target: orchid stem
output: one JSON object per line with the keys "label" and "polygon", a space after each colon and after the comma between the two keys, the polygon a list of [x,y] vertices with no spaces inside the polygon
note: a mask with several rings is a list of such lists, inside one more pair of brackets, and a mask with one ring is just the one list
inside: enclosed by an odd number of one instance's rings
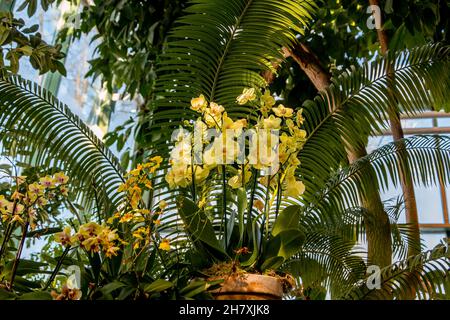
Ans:
{"label": "orchid stem", "polygon": [[52,273],[43,290],[47,290],[50,285],[53,281],[59,271],[64,259],[70,250],[72,248],[69,246],[67,246],[59,259],[55,268]]}
{"label": "orchid stem", "polygon": [[13,224],[9,224],[6,230],[2,244],[0,250],[0,262],[6,250],[7,244],[9,240],[13,230]]}
{"label": "orchid stem", "polygon": [[281,189],[281,175],[279,175],[278,179],[277,194],[276,211],[275,215],[275,219],[279,218],[278,217],[280,207],[281,203],[281,198],[282,194]]}
{"label": "orchid stem", "polygon": [[12,272],[9,287],[12,288],[14,282],[18,267],[20,258],[23,248],[27,233],[29,225],[29,224],[28,220],[23,228],[21,239],[17,251],[12,270]]}
{"label": "orchid stem", "polygon": [[[248,205],[247,219],[247,223],[246,227],[247,231],[250,225],[251,227],[252,223],[252,218],[251,214],[252,212],[254,199],[255,197],[256,187],[258,175],[258,171],[254,170],[253,171],[253,176],[252,189],[250,197],[250,201]],[[244,232],[244,238],[243,243],[247,242],[246,241],[247,232]]]}
{"label": "orchid stem", "polygon": [[225,250],[227,250],[228,246],[228,229],[226,215],[226,178],[225,165],[222,165],[222,184],[223,188],[222,201],[222,208],[224,225],[224,236]]}

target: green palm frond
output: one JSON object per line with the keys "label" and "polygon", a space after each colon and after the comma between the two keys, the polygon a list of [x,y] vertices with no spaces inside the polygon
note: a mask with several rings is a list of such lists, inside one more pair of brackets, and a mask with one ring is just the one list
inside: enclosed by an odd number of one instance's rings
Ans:
{"label": "green palm frond", "polygon": [[[177,28],[173,30],[168,40],[168,47],[157,69],[158,79],[155,90],[155,103],[153,103],[147,116],[147,129],[143,131],[154,152],[167,154],[168,148],[167,143],[173,130],[183,124],[183,120],[195,118],[195,113],[189,109],[191,99],[201,94],[205,95],[207,99],[225,105],[228,113],[235,116],[247,117],[253,111],[246,107],[237,105],[235,99],[244,87],[258,87],[266,85],[260,73],[265,70],[276,71],[271,63],[283,59],[281,48],[285,46],[291,47],[296,41],[296,34],[302,33],[313,11],[314,5],[313,0],[288,0],[284,1],[272,0],[194,0],[186,11],[186,15],[179,19]],[[264,17],[264,23],[261,23],[260,17]]]}
{"label": "green palm frond", "polygon": [[[305,204],[305,213],[314,214],[312,213],[329,215],[334,210],[341,210],[359,205],[359,189],[363,192],[368,188],[378,188],[387,189],[390,184],[399,185],[400,181],[398,170],[408,165],[411,169],[413,181],[424,186],[437,185],[440,181],[446,185],[450,184],[450,164],[448,160],[450,155],[450,138],[446,136],[428,135],[423,135],[403,139],[386,145],[378,149],[369,155],[360,159],[351,165],[339,171],[333,176],[325,184],[322,190],[309,197],[307,200],[301,199]],[[377,180],[373,180],[366,175],[362,174],[368,166],[372,167],[376,173]]]}
{"label": "green palm frond", "polygon": [[[245,107],[237,107],[235,99],[244,87],[260,86],[265,84],[260,73],[265,70],[276,71],[271,63],[284,58],[280,49],[284,46],[291,47],[296,41],[296,34],[302,34],[314,8],[314,2],[310,0],[288,0],[284,1],[272,0],[194,0],[186,11],[186,15],[179,19],[179,27],[175,28],[168,39],[169,43],[168,48],[161,60],[161,64],[157,71],[160,75],[156,89],[158,94],[164,97],[157,102],[157,111],[167,108],[172,112],[171,118],[181,111],[188,109],[190,99],[203,93],[209,100],[226,105],[229,113],[248,112]],[[155,115],[163,117],[159,111]],[[260,23],[263,16],[265,23]]]}
{"label": "green palm frond", "polygon": [[297,256],[286,263],[284,267],[286,271],[290,272],[301,281],[303,287],[308,287],[318,283],[322,286],[329,289],[333,296],[338,296],[349,290],[353,284],[360,280],[364,276],[366,268],[366,264],[363,258],[365,252],[360,248],[355,248],[355,242],[346,240],[336,235],[316,231],[307,233],[306,241],[302,249]]}
{"label": "green palm frond", "polygon": [[[365,146],[369,134],[380,133],[387,125],[385,120],[392,104],[399,108],[401,113],[414,114],[427,110],[439,110],[443,108],[448,111],[450,77],[449,72],[450,51],[449,47],[438,44],[434,44],[396,53],[391,53],[372,62],[368,62],[359,67],[352,67],[333,80],[331,85],[312,101],[305,102],[304,106],[305,126],[309,136],[304,147],[299,156],[302,163],[300,173],[304,180],[307,191],[305,196],[308,200],[323,187],[323,183],[328,179],[330,171],[338,169],[346,159],[346,151],[344,145],[359,146]],[[386,69],[392,63],[394,77],[388,77]],[[391,97],[388,88],[393,88]]]}
{"label": "green palm frond", "polygon": [[416,229],[416,227],[410,224],[402,224],[398,223],[401,214],[404,213],[405,208],[405,204],[404,200],[402,196],[387,200],[384,204],[386,213],[388,214],[391,224],[391,235],[392,239],[393,253],[394,257],[398,260],[403,260],[407,258],[408,254],[408,248],[414,247],[420,253],[425,247],[424,243],[417,243],[417,239],[413,236]]}
{"label": "green palm frond", "polygon": [[[285,264],[285,269],[295,275],[305,288],[319,286],[327,289],[334,297],[338,297],[350,289],[356,283],[364,279],[367,266],[367,251],[362,247],[358,247],[358,243],[365,243],[365,225],[364,220],[370,217],[364,208],[356,207],[347,209],[343,212],[329,215],[304,215],[299,224],[307,236],[306,241],[301,251],[296,257]],[[411,226],[398,224],[398,219],[402,209],[402,199],[386,201],[385,207],[391,222],[391,232],[394,256],[398,259],[406,259],[408,246],[417,245],[411,237]]]}
{"label": "green palm frond", "polygon": [[370,288],[366,285],[368,281],[363,281],[360,285],[346,293],[343,297],[345,299],[389,299],[393,297],[399,299],[410,296],[411,292],[415,292],[418,299],[443,298],[448,298],[450,286],[450,254],[448,240],[431,250],[398,262],[381,270],[380,275],[381,280],[379,288]]}
{"label": "green palm frond", "polygon": [[106,204],[118,205],[121,200],[117,188],[123,181],[123,171],[120,166],[119,162],[109,149],[105,147],[99,138],[65,105],[56,99],[53,95],[36,84],[16,76],[0,78],[0,128],[2,128],[1,140],[2,146],[8,154],[16,155],[21,161],[35,166],[56,167],[66,172],[72,179],[74,192],[83,197],[85,204],[92,203],[95,195]]}
{"label": "green palm frond", "polygon": [[[288,0],[284,1],[272,0],[193,0],[186,11],[186,15],[179,19],[176,27],[168,38],[168,47],[161,59],[156,71],[158,77],[155,89],[155,100],[149,107],[149,111],[142,126],[142,135],[147,142],[147,150],[152,154],[158,154],[167,158],[171,145],[170,140],[172,132],[187,120],[195,119],[197,115],[189,108],[191,99],[202,94],[210,101],[214,101],[225,106],[228,114],[234,117],[250,118],[253,110],[248,106],[238,106],[235,100],[245,87],[260,87],[266,85],[261,73],[266,70],[275,71],[272,63],[284,60],[281,47],[292,47],[297,41],[296,36],[302,33],[314,11],[315,5],[313,0]],[[156,178],[158,183],[154,185],[154,193],[173,205],[179,192],[175,191],[168,192],[164,179],[166,163]],[[170,221],[174,217],[164,217]],[[263,16],[265,23],[260,23]]]}
{"label": "green palm frond", "polygon": [[[359,201],[359,191],[369,187],[388,186],[391,182],[395,185],[399,183],[398,168],[405,165],[402,160],[407,158],[414,173],[414,182],[426,185],[439,183],[439,175],[444,183],[449,184],[450,164],[448,160],[450,151],[450,138],[445,136],[416,136],[396,142],[384,146],[346,168],[341,170],[330,179],[323,190],[315,195],[314,201],[308,202],[303,199],[303,214],[300,224],[305,231],[307,235],[315,234],[324,237],[332,237],[334,241],[333,246],[328,245],[330,241],[307,240],[304,248],[319,246],[313,250],[317,255],[299,257],[291,264],[298,270],[290,268],[296,273],[302,274],[315,283],[320,282],[323,287],[328,287],[337,297],[346,289],[351,277],[354,284],[358,282],[358,276],[364,276],[363,261],[357,258],[367,256],[362,250],[356,258],[352,252],[352,246],[359,242],[364,242],[365,226],[364,219],[370,219],[364,208],[358,207]],[[407,251],[409,246],[420,246],[411,236],[412,226],[398,224],[398,219],[402,209],[401,198],[395,202],[390,201],[385,204],[385,209],[390,218],[393,249],[395,256],[400,259],[406,258]],[[377,174],[378,181],[374,181],[362,174],[367,166],[372,166]],[[311,263],[318,266],[312,275],[307,274]],[[354,265],[346,266],[347,261],[353,261]],[[401,153],[406,154],[406,158],[402,157]],[[437,278],[441,273],[434,273]]]}

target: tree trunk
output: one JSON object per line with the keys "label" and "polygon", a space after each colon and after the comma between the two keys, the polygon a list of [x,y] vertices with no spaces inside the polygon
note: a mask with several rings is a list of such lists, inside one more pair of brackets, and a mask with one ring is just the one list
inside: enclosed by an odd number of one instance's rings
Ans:
{"label": "tree trunk", "polygon": [[[413,240],[412,245],[408,247],[408,256],[418,255],[421,251],[420,246],[420,235],[417,206],[416,201],[413,181],[409,170],[409,166],[405,166],[402,168],[398,168],[405,205],[406,222],[411,225],[412,231],[411,236]],[[392,102],[392,107],[389,111],[389,116],[390,126],[394,141],[397,141],[404,138],[404,133],[401,124],[400,115],[395,98],[392,93],[393,89],[388,87],[389,92]],[[384,56],[387,52],[389,47],[389,41],[387,33],[383,28],[383,18],[381,15],[380,20],[381,29],[377,29],[377,34],[380,45],[381,52]],[[393,66],[388,64],[387,74],[390,79],[389,83],[394,83]],[[399,156],[402,162],[406,163],[407,159],[406,153],[400,151]],[[379,0],[369,0],[370,5],[379,6]]]}
{"label": "tree trunk", "polygon": [[[366,229],[368,248],[368,257],[369,263],[374,264],[382,268],[391,264],[392,260],[392,247],[390,223],[389,219],[386,213],[378,190],[372,190],[365,194],[361,193],[360,195],[363,207],[367,210],[369,217],[364,219]],[[324,89],[330,85],[331,74],[322,65],[319,60],[306,45],[302,44],[292,51],[284,48],[285,55],[290,56],[296,61],[314,85],[319,91]],[[367,150],[363,147],[348,146],[347,151],[349,162],[351,163],[367,155]],[[376,174],[372,167],[367,167],[362,174],[372,177],[376,180]]]}
{"label": "tree trunk", "polygon": [[[408,250],[408,256],[414,256],[420,254],[421,250],[420,245],[420,233],[418,215],[414,186],[409,167],[407,164],[407,153],[401,150],[398,154],[402,163],[406,163],[406,165],[398,168],[405,205],[405,213],[406,223],[410,224],[411,231],[410,236],[412,241],[409,243]],[[396,87],[388,86],[388,94],[390,98],[390,104],[391,108],[388,113],[393,140],[396,141],[400,140],[404,138],[404,133],[401,125],[400,114],[398,108],[398,104],[393,93]],[[381,14],[380,19],[380,24],[381,28],[377,30],[377,35],[380,45],[381,52],[384,56],[388,52],[389,44],[389,38],[386,32],[383,28],[384,24],[383,17]],[[389,82],[395,86],[395,79],[392,64],[389,63],[386,70]],[[416,293],[414,290],[408,293],[402,298],[410,300],[415,299]],[[370,5],[379,6],[379,0],[369,0]],[[413,274],[410,275],[412,282],[418,277]]]}

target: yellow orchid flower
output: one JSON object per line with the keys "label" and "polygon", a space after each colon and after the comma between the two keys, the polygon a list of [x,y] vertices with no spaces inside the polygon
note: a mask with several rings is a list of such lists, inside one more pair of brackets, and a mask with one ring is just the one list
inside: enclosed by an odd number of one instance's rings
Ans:
{"label": "yellow orchid flower", "polygon": [[259,130],[255,136],[250,147],[250,151],[247,158],[249,162],[254,168],[259,169],[266,169],[271,167],[278,162],[278,152],[274,148],[278,144],[279,138],[276,134],[267,130]]}
{"label": "yellow orchid flower", "polygon": [[130,175],[135,176],[135,177],[140,175],[143,168],[144,167],[140,164],[138,164],[137,167],[129,172]]}
{"label": "yellow orchid flower", "polygon": [[198,207],[202,209],[203,208],[204,208],[207,203],[207,200],[204,198],[203,198],[199,201],[198,206]]}
{"label": "yellow orchid flower", "polygon": [[39,184],[35,182],[35,183],[30,184],[28,187],[28,193],[32,195],[39,196],[43,194],[45,189],[45,187],[44,186]]}
{"label": "yellow orchid flower", "polygon": [[109,227],[105,226],[103,227],[102,227],[101,231],[98,235],[98,236],[105,244],[108,243],[112,242],[118,239],[119,237],[117,233],[117,230],[111,230]]}
{"label": "yellow orchid flower", "polygon": [[195,181],[197,184],[201,184],[202,183],[206,180],[209,175],[210,171],[206,166],[203,167],[199,165],[195,165],[194,168],[194,173]]}
{"label": "yellow orchid flower", "polygon": [[119,223],[126,223],[132,220],[133,220],[134,216],[134,214],[130,212],[127,213],[126,213],[119,219]]}
{"label": "yellow orchid flower", "polygon": [[288,162],[290,166],[295,167],[293,168],[297,168],[300,164],[300,160],[298,158],[298,154],[296,154],[298,153],[294,154],[290,157],[289,158]]}
{"label": "yellow orchid flower", "polygon": [[60,189],[61,194],[66,197],[68,196],[69,190],[66,186],[61,186]]}
{"label": "yellow orchid flower", "polygon": [[142,190],[139,186],[135,185],[129,190],[130,196],[131,194],[130,204],[133,209],[137,209],[137,208],[142,197]]}
{"label": "yellow orchid flower", "polygon": [[80,227],[77,234],[81,236],[83,237],[81,238],[87,238],[92,236],[96,236],[101,230],[101,226],[98,224],[94,222],[90,222],[80,226]]}
{"label": "yellow orchid flower", "polygon": [[206,108],[208,104],[203,94],[200,95],[200,96],[191,100],[191,109],[198,112],[203,112],[205,108]]}
{"label": "yellow orchid flower", "polygon": [[299,111],[298,109],[296,116],[296,121],[298,127],[302,126],[305,120],[302,114],[303,110],[304,109],[300,109]]}
{"label": "yellow orchid flower", "polygon": [[192,179],[192,174],[189,169],[187,165],[183,164],[174,164],[167,174],[166,174],[165,178],[168,183],[170,188],[174,188],[178,186],[181,187],[185,188],[191,183]]}
{"label": "yellow orchid flower", "polygon": [[187,165],[191,163],[192,159],[192,146],[190,141],[183,141],[175,144],[175,147],[171,150],[170,155],[171,159],[173,162],[182,163]]}
{"label": "yellow orchid flower", "polygon": [[159,247],[159,249],[166,251],[170,251],[171,247],[170,245],[170,241],[167,239],[163,239],[160,244]]}
{"label": "yellow orchid flower", "polygon": [[294,178],[288,178],[286,182],[286,186],[285,193],[284,191],[285,196],[296,197],[302,196],[305,191],[305,187],[302,181],[298,181]]}
{"label": "yellow orchid flower", "polygon": [[21,200],[24,196],[23,194],[16,190],[15,190],[13,194],[11,196],[11,200]]}
{"label": "yellow orchid flower", "polygon": [[135,238],[139,240],[143,240],[144,239],[140,231],[138,230],[137,230],[133,232],[132,235]]}
{"label": "yellow orchid flower", "polygon": [[100,243],[98,238],[96,237],[90,237],[81,242],[81,244],[80,245],[88,251],[95,252],[99,252],[100,250]]}
{"label": "yellow orchid flower", "polygon": [[264,119],[263,120],[263,125],[264,129],[269,129],[267,130],[273,129],[275,130],[280,129],[282,119],[280,118],[276,118],[275,116],[271,115],[268,118]]}
{"label": "yellow orchid flower", "polygon": [[38,197],[36,202],[38,205],[38,206],[42,207],[46,205],[48,202],[48,200],[43,197]]}
{"label": "yellow orchid flower", "polygon": [[161,156],[155,156],[151,158],[150,161],[155,163],[156,165],[160,165],[162,163],[163,159]]}
{"label": "yellow orchid flower", "polygon": [[70,226],[66,226],[63,230],[63,231],[56,234],[55,235],[55,240],[57,243],[61,243],[61,245],[65,246],[69,246],[73,245],[73,241],[71,240],[74,240],[72,234],[72,230]]}
{"label": "yellow orchid flower", "polygon": [[119,247],[113,246],[108,246],[105,251],[105,255],[108,259],[109,258],[113,256],[117,256],[118,253],[117,253],[120,249]]}
{"label": "yellow orchid flower", "polygon": [[17,215],[22,213],[25,208],[22,204],[18,203],[15,204],[15,205],[12,203],[11,202],[9,208],[8,206],[8,211],[13,214]]}
{"label": "yellow orchid flower", "polygon": [[265,206],[263,201],[262,201],[259,199],[255,200],[254,199],[253,206],[254,207],[261,212],[263,211]]}
{"label": "yellow orchid flower", "polygon": [[242,94],[238,96],[236,100],[239,105],[243,105],[247,103],[248,101],[252,101],[256,99],[256,95],[255,90],[254,88],[245,88]]}
{"label": "yellow orchid flower", "polygon": [[205,111],[204,116],[204,120],[208,127],[211,128],[216,127],[220,127],[222,124],[222,115],[220,114],[213,114],[209,108],[206,108]]}
{"label": "yellow orchid flower", "polygon": [[275,106],[275,99],[271,94],[269,90],[265,90],[264,94],[262,95],[260,99],[261,105],[264,109],[270,109],[274,104]]}
{"label": "yellow orchid flower", "polygon": [[53,177],[49,176],[46,176],[39,179],[40,184],[46,188],[54,188],[55,186],[55,181]]}
{"label": "yellow orchid flower", "polygon": [[240,135],[243,128],[247,127],[248,124],[247,119],[240,119],[236,121],[234,121],[230,118],[228,117],[227,113],[224,113],[223,117],[222,128],[222,133],[225,134],[230,130],[234,131],[233,134],[234,136],[238,136]]}
{"label": "yellow orchid flower", "polygon": [[272,110],[275,114],[276,116],[280,117],[289,118],[293,116],[294,110],[290,108],[285,107],[284,105],[280,104],[278,107],[274,108],[272,108]]}
{"label": "yellow orchid flower", "polygon": [[293,131],[295,126],[296,126],[293,120],[291,119],[287,119],[286,121],[286,125],[288,128],[291,133]]}
{"label": "yellow orchid flower", "polygon": [[4,195],[0,195],[0,208],[6,208],[10,205],[10,201],[7,200]]}
{"label": "yellow orchid flower", "polygon": [[305,130],[301,129],[297,128],[299,127],[294,127],[293,134],[294,138],[301,142],[305,140],[307,136],[307,132]]}
{"label": "yellow orchid flower", "polygon": [[209,111],[212,116],[221,116],[225,109],[224,108],[224,107],[214,102],[211,102],[210,105]]}
{"label": "yellow orchid flower", "polygon": [[69,177],[67,176],[62,172],[57,172],[59,173],[55,173],[53,177],[54,182],[58,183],[59,184],[67,184],[68,180],[69,182]]}
{"label": "yellow orchid flower", "polygon": [[24,224],[24,220],[23,219],[20,215],[17,214],[12,216],[14,217],[11,219],[11,223],[16,222],[16,221],[20,223],[20,224]]}
{"label": "yellow orchid flower", "polygon": [[18,176],[17,175],[16,180],[17,185],[20,185],[26,182],[26,180],[27,176]]}
{"label": "yellow orchid flower", "polygon": [[229,179],[228,184],[234,189],[236,189],[242,187],[243,183],[247,183],[250,179],[252,175],[251,171],[249,170],[248,169],[248,165],[244,170],[244,174],[245,178],[243,179],[242,175],[242,171],[240,169],[238,175],[236,175]]}

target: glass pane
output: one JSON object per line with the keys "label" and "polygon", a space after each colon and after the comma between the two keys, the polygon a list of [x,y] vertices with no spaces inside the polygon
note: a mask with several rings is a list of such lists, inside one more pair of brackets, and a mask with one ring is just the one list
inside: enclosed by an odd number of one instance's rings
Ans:
{"label": "glass pane", "polygon": [[404,128],[431,128],[433,127],[433,123],[432,119],[406,119],[401,121],[403,129]]}
{"label": "glass pane", "polygon": [[448,118],[438,118],[437,123],[438,121],[438,126],[441,127],[450,127],[450,117]]}
{"label": "glass pane", "polygon": [[96,44],[88,45],[93,35],[92,33],[88,36],[82,36],[81,39],[77,40],[72,43],[68,52],[65,65],[67,70],[67,77],[62,77],[58,94],[58,98],[70,107],[74,113],[81,117],[83,121],[93,124],[93,121],[89,121],[95,111],[94,109],[98,102],[98,97],[100,90],[100,79],[94,82],[92,78],[84,78],[89,69],[89,65],[88,60],[93,59],[93,51]]}
{"label": "glass pane", "polygon": [[392,142],[393,140],[392,136],[377,136],[373,137],[369,137],[368,145],[367,148],[367,152],[370,153],[383,146],[384,145],[385,145]]}
{"label": "glass pane", "polygon": [[416,187],[415,190],[418,211],[419,213],[419,219],[420,223],[424,224],[433,223],[443,223],[443,213],[440,192],[439,187]]}
{"label": "glass pane", "polygon": [[423,243],[426,247],[426,250],[430,250],[440,243],[442,239],[446,238],[446,236],[445,232],[439,231],[435,231],[437,232],[422,232],[421,238],[422,238]]}

